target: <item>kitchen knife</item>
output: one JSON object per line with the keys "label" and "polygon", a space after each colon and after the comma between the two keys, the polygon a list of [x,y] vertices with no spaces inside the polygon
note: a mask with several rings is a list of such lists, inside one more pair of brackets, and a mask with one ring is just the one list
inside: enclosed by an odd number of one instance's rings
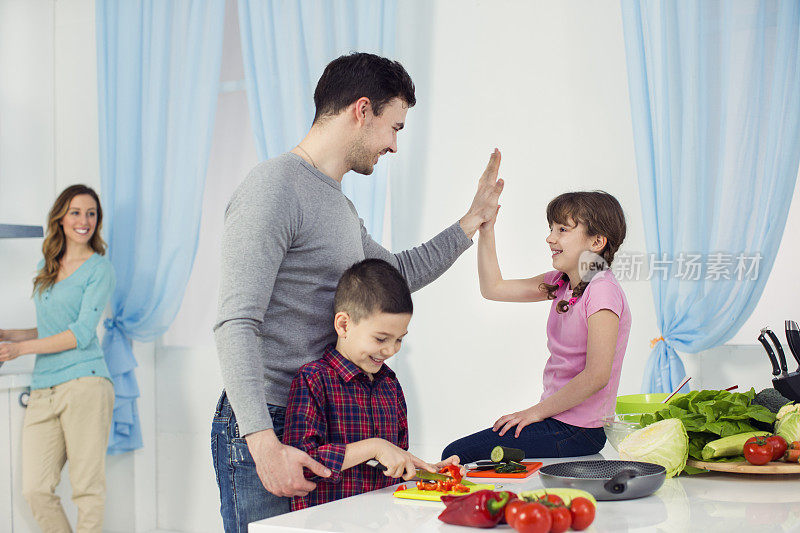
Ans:
{"label": "kitchen knife", "polygon": [[494,462],[490,460],[478,460],[478,461],[467,463],[463,465],[466,469],[470,470],[477,469],[484,469],[488,467],[494,468],[496,466],[501,463]]}
{"label": "kitchen knife", "polygon": [[770,329],[766,329],[766,333],[772,341],[776,349],[782,373],[781,375],[784,376],[788,375],[788,370],[785,355],[781,344],[778,338],[774,332]]}
{"label": "kitchen knife", "polygon": [[[785,330],[787,341],[790,351],[800,366],[800,329],[797,323],[790,320],[785,320]],[[800,372],[800,367],[798,367],[798,372]]]}
{"label": "kitchen knife", "polygon": [[[453,479],[449,476],[437,473],[433,473],[423,469],[417,469],[415,479],[418,479],[428,481],[449,481]],[[381,471],[384,471],[388,468],[373,458],[365,463],[366,465]],[[466,486],[473,486],[476,484],[463,478],[460,483]]]}
{"label": "kitchen knife", "polygon": [[775,376],[779,376],[781,372],[778,362],[775,355],[766,338],[762,328],[760,336],[759,334],[758,341],[764,346],[773,368],[772,373]]}

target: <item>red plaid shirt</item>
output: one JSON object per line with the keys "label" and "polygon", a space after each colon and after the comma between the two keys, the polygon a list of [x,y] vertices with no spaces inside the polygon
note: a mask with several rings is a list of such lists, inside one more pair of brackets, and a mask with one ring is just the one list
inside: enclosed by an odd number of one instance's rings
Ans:
{"label": "red plaid shirt", "polygon": [[284,434],[284,443],[299,448],[330,469],[333,474],[328,478],[312,477],[308,470],[305,475],[317,483],[317,488],[306,496],[292,498],[291,507],[293,511],[396,484],[396,480],[363,463],[346,470],[341,470],[346,444],[370,438],[382,438],[404,449],[408,449],[407,407],[401,387],[394,372],[384,364],[371,381],[366,373],[341,355],[332,345],[327,345],[322,358],[301,367],[290,388]]}

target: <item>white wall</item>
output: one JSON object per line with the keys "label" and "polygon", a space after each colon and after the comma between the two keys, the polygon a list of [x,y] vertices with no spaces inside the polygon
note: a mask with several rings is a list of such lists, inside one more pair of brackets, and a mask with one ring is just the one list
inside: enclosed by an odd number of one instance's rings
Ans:
{"label": "white wall", "polygon": [[[506,181],[497,228],[497,244],[501,267],[506,277],[528,277],[551,269],[544,212],[549,199],[567,190],[603,188],[619,198],[628,219],[628,235],[622,250],[644,250],[632,138],[620,10],[618,1],[554,3],[453,1],[447,0],[399,9],[398,55],[416,82],[418,103],[409,113],[392,179],[409,179],[422,190],[421,226],[417,235],[403,235],[398,223],[417,206],[393,204],[397,244],[404,247],[430,236],[462,215],[469,205],[475,185],[493,147],[502,149],[501,177]],[[440,280],[415,294],[416,311],[406,345],[392,366],[398,370],[409,399],[413,448],[434,459],[447,442],[465,433],[487,427],[500,415],[533,405],[541,393],[541,375],[546,356],[545,322],[550,305],[496,303],[481,299],[478,288],[474,246]],[[635,317],[623,370],[621,392],[638,392],[650,338],[657,336],[649,282],[631,282],[623,285]],[[422,400],[448,375],[463,383],[464,399],[459,402]]]}
{"label": "white wall", "polygon": [[[53,72],[54,12],[52,0],[0,0],[0,223],[44,225],[55,186],[54,149],[54,81]],[[30,298],[36,265],[41,258],[41,239],[0,240],[0,293],[2,300],[0,307],[0,328],[22,328],[35,327],[35,313]],[[34,361],[22,359],[9,363],[6,368],[31,369]]]}

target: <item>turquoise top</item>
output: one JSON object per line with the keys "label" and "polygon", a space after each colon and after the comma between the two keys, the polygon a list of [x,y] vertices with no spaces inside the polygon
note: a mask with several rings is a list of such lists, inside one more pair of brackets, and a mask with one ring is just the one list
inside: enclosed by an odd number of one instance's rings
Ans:
{"label": "turquoise top", "polygon": [[[30,388],[37,389],[51,387],[80,377],[95,376],[111,379],[96,332],[98,324],[113,291],[115,283],[114,269],[109,259],[96,253],[91,256],[72,274],[41,293],[34,294],[39,339],[69,330],[73,332],[77,342],[76,348],[55,353],[37,355]],[[45,262],[40,261],[39,270]]]}

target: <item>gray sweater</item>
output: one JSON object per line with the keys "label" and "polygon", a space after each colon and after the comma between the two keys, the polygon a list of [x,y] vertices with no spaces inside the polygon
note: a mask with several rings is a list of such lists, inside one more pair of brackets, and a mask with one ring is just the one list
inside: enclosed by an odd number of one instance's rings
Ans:
{"label": "gray sweater", "polygon": [[286,406],[291,381],[301,366],[320,357],[326,344],[337,339],[333,328],[333,297],[340,275],[353,264],[365,258],[379,258],[390,262],[404,275],[412,291],[418,290],[441,275],[472,243],[457,222],[421,246],[395,254],[378,245],[368,234],[353,205],[341,190],[341,184],[319,171],[295,154],[286,153],[256,166],[235,191],[225,213],[218,318],[214,331],[224,385],[242,435],[273,427],[266,403]]}

